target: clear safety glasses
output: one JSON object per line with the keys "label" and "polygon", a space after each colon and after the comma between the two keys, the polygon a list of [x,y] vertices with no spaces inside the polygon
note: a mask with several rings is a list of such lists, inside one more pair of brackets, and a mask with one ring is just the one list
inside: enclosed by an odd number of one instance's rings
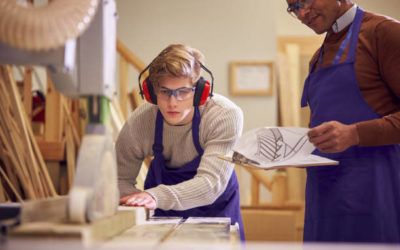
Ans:
{"label": "clear safety glasses", "polygon": [[294,3],[292,3],[288,5],[287,12],[292,16],[297,19],[300,9],[306,9],[310,8],[314,1],[315,0],[298,0]]}
{"label": "clear safety glasses", "polygon": [[195,90],[196,89],[195,87],[191,88],[187,87],[180,88],[173,90],[165,87],[161,87],[158,92],[159,99],[160,98],[167,100],[173,95],[177,100],[182,101],[187,99],[193,96],[192,94]]}

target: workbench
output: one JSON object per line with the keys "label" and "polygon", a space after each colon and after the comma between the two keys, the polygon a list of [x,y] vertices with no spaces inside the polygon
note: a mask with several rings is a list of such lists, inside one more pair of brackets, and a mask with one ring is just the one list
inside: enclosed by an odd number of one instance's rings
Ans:
{"label": "workbench", "polygon": [[190,217],[186,219],[175,217],[152,217],[146,219],[147,215],[144,208],[127,208],[121,207],[116,215],[96,222],[84,224],[75,224],[63,222],[39,221],[24,223],[12,229],[6,239],[6,242],[0,245],[0,249],[35,249],[55,249],[59,250],[66,249],[122,249],[126,248],[143,249],[151,249],[163,247],[170,247],[174,246],[174,249],[194,244],[198,246],[218,246],[225,249],[235,245],[240,245],[240,240],[239,229],[237,225],[234,226],[230,225],[230,218],[222,217]]}
{"label": "workbench", "polygon": [[[32,234],[27,234],[29,226],[35,228],[34,223],[13,231],[0,245],[0,249],[9,250],[25,249],[36,250],[75,250],[86,249],[113,250],[136,249],[145,250],[149,249],[166,250],[194,250],[198,249],[205,250],[273,250],[334,250],[338,249],[351,250],[398,250],[400,245],[364,244],[352,244],[334,243],[304,244],[297,242],[240,242],[238,226],[231,226],[229,218],[197,218],[191,217],[187,219],[177,218],[153,218],[147,219],[143,208],[128,209],[120,209],[116,216],[99,222],[83,225],[53,225],[53,231],[49,230],[51,223],[47,222],[48,228],[45,234],[45,227],[35,224],[41,229]],[[101,233],[101,228],[108,232],[118,231],[118,225],[126,226],[134,223],[115,236],[102,239],[105,235]],[[54,228],[67,227],[70,233],[60,233]],[[130,218],[129,221],[121,222],[121,218]],[[85,232],[79,235],[78,231]]]}

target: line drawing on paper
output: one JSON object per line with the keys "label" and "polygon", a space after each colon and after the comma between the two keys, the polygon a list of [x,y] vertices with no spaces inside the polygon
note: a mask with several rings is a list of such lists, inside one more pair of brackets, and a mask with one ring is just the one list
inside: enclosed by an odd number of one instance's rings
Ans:
{"label": "line drawing on paper", "polygon": [[[308,140],[307,134],[304,134],[295,141],[286,141],[280,129],[285,130],[282,128],[272,128],[267,131],[263,130],[256,134],[257,146],[257,151],[255,155],[271,162],[275,162],[289,159],[296,155],[304,147]],[[285,132],[292,133],[294,132],[289,130]]]}

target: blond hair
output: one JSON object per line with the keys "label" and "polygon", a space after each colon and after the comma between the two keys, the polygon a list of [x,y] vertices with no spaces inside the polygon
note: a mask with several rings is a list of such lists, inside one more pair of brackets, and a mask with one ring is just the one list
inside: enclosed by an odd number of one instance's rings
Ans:
{"label": "blond hair", "polygon": [[162,80],[166,77],[179,77],[188,78],[194,87],[200,76],[201,66],[204,56],[200,51],[194,48],[180,44],[174,44],[170,45],[162,51],[160,53],[153,61],[150,66],[149,71],[149,78],[155,90],[159,88]]}

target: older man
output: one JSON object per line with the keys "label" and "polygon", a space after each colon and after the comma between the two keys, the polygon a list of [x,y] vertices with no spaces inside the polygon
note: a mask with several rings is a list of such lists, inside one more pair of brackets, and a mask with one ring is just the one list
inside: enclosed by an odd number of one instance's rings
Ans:
{"label": "older man", "polygon": [[306,80],[301,101],[302,106],[310,105],[311,113],[309,139],[317,147],[316,154],[340,161],[340,166],[312,168],[307,170],[306,205],[304,241],[357,242],[400,242],[400,145],[400,41],[400,23],[391,18],[364,11],[350,0],[287,0],[288,6],[287,11],[318,34],[326,33],[325,41],[310,62],[310,73]]}

